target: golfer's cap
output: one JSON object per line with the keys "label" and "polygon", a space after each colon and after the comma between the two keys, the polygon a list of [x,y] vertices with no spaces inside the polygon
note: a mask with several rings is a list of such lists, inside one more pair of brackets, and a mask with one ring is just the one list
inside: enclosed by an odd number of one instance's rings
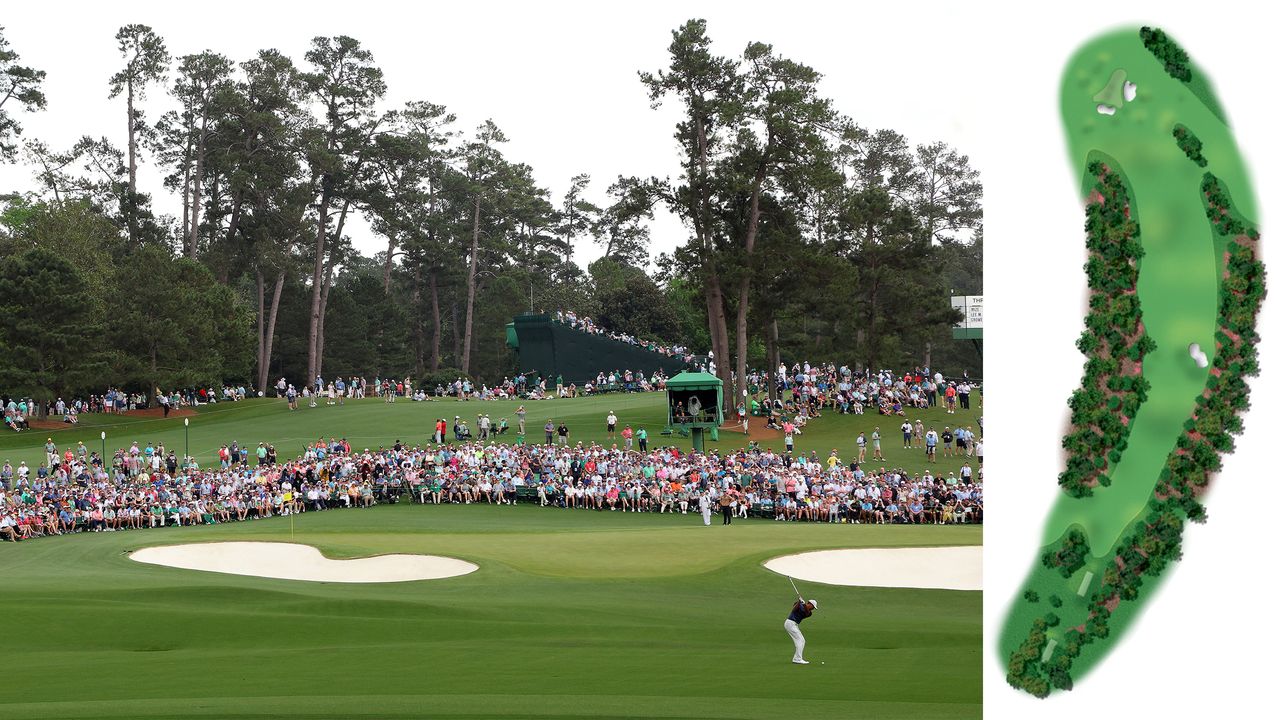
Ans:
{"label": "golfer's cap", "polygon": [[814,609],[817,609],[818,605],[817,601],[816,600],[811,598],[808,602],[812,605]]}

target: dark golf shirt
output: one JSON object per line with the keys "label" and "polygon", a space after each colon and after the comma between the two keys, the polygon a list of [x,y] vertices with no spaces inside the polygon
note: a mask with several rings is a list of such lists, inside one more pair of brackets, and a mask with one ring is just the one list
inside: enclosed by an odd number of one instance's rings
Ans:
{"label": "dark golf shirt", "polygon": [[797,602],[793,606],[788,618],[799,625],[804,619],[809,617],[812,615],[812,611],[806,608],[804,604]]}

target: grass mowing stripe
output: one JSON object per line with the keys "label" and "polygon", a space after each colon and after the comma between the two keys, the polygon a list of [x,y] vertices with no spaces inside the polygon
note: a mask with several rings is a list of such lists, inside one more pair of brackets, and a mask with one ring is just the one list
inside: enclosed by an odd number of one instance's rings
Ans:
{"label": "grass mowing stripe", "polygon": [[449,580],[366,585],[295,582],[180,570],[134,563],[123,554],[132,548],[160,543],[239,539],[288,540],[288,523],[276,519],[218,526],[78,535],[0,546],[0,570],[7,596],[22,600],[0,619],[0,637],[23,651],[0,687],[0,717],[566,717],[773,717],[792,712],[813,718],[882,717],[977,717],[980,713],[981,593],[974,592],[821,586],[822,613],[804,626],[811,656],[827,665],[792,666],[790,642],[781,627],[792,593],[761,561],[782,553],[847,546],[953,545],[981,543],[981,527],[834,526],[753,520],[706,528],[697,515],[661,516],[492,507],[396,505],[298,516],[299,538],[331,555],[364,555],[390,551],[440,553],[477,561],[481,571]]}

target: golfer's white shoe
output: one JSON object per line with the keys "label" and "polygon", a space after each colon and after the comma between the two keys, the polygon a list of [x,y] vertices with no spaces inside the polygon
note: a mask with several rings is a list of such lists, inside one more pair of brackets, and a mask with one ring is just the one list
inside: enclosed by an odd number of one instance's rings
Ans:
{"label": "golfer's white shoe", "polygon": [[797,660],[793,659],[792,663],[797,664],[809,664],[809,662],[805,660]]}

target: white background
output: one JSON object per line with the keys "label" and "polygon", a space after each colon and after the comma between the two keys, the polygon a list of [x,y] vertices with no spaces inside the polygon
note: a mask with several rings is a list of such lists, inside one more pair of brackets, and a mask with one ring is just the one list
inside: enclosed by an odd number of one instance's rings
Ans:
{"label": "white background", "polygon": [[[986,181],[986,414],[989,521],[986,527],[985,698],[987,717],[1097,718],[1144,710],[1157,717],[1270,714],[1278,632],[1274,617],[1274,476],[1267,465],[1268,428],[1280,425],[1280,370],[1274,307],[1263,313],[1263,376],[1255,383],[1247,430],[1208,499],[1209,524],[1188,530],[1184,559],[1122,643],[1075,691],[1039,701],[1008,689],[993,649],[994,635],[1039,543],[1043,518],[1054,499],[1067,397],[1078,381],[1083,360],[1072,345],[1082,326],[1084,276],[1078,180],[1067,161],[1058,112],[1058,82],[1067,58],[1085,40],[1118,24],[1157,24],[1166,28],[1211,75],[1249,162],[1264,213],[1279,190],[1275,107],[1277,59],[1274,18],[1224,2],[1179,6],[1168,3],[999,6],[974,3],[844,6],[795,3],[471,4],[430,5],[405,11],[391,4],[223,2],[213,5],[167,2],[76,6],[26,3],[3,10],[7,37],[26,63],[48,71],[49,110],[21,119],[29,134],[62,149],[82,134],[107,135],[123,146],[123,101],[106,99],[106,79],[118,68],[113,32],[126,21],[150,24],[165,37],[174,56],[210,48],[241,62],[261,47],[277,47],[300,62],[311,36],[345,33],[361,39],[386,71],[391,105],[418,98],[448,105],[468,131],[489,116],[511,137],[507,156],[533,165],[538,180],[560,195],[575,172],[593,172],[592,199],[602,201],[604,188],[619,173],[666,176],[676,172],[671,115],[651,110],[635,72],[663,68],[671,30],[690,17],[707,17],[717,51],[730,56],[757,38],[825,73],[824,92],[865,127],[898,129],[914,144],[944,140],[970,156]],[[654,249],[669,250],[684,239],[680,226],[668,219],[656,227]],[[29,177],[25,168],[0,167],[0,191],[22,186]],[[365,252],[377,251],[381,240],[356,228],[352,237]],[[141,171],[143,187],[156,191],[160,173],[148,164]],[[159,117],[161,93],[154,91],[147,117]],[[596,256],[583,245],[579,260]]]}
{"label": "white background", "polygon": [[[819,90],[865,128],[895,128],[913,146],[942,140],[968,156],[976,168],[985,166],[978,140],[984,99],[971,91],[966,79],[984,76],[979,38],[985,27],[984,18],[965,9],[939,7],[923,25],[920,16],[873,8],[836,8],[813,2],[691,2],[595,3],[464,2],[411,4],[322,0],[302,3],[226,0],[213,3],[133,2],[126,13],[115,3],[53,3],[6,4],[0,22],[23,63],[47,71],[48,110],[20,118],[28,136],[43,139],[55,149],[66,149],[82,135],[105,136],[125,148],[125,98],[107,99],[107,80],[122,65],[113,35],[123,23],[146,23],[162,36],[174,58],[210,49],[241,63],[263,48],[278,48],[305,69],[304,55],[314,36],[351,35],[371,51],[388,84],[385,109],[400,107],[408,100],[428,100],[458,114],[456,128],[469,133],[487,118],[493,119],[511,141],[501,148],[510,160],[528,163],[558,206],[572,176],[585,171],[594,177],[586,198],[607,205],[606,189],[619,175],[678,176],[678,151],[673,138],[677,106],[653,110],[637,73],[667,68],[672,31],[691,18],[706,18],[714,53],[734,58],[752,41],[771,42],[779,55],[804,63],[825,74]],[[162,174],[147,158],[139,169],[139,186],[152,193],[159,211],[181,215],[180,200],[160,189]],[[670,252],[688,236],[674,217],[661,211],[653,230],[653,253]],[[371,233],[365,222],[348,222],[349,235],[366,256],[386,248],[386,240]],[[31,174],[26,166],[0,166],[0,192],[29,185]],[[152,123],[173,103],[155,86],[142,106]],[[601,253],[584,238],[574,251],[582,267]]]}
{"label": "white background", "polygon": [[1072,345],[1081,330],[1085,288],[1082,207],[1076,195],[1081,182],[1068,163],[1058,110],[1058,83],[1067,58],[1087,39],[1119,24],[1154,24],[1165,28],[1208,73],[1232,123],[1261,201],[1264,257],[1278,213],[1274,201],[1278,190],[1274,76],[1278,68],[1273,19],[1233,10],[1230,3],[1199,3],[1194,9],[1149,5],[1144,13],[1125,4],[1072,4],[1047,12],[1005,14],[992,20],[1000,34],[990,39],[990,73],[975,87],[1002,101],[988,116],[985,223],[986,397],[988,523],[985,529],[985,717],[1055,719],[1142,717],[1274,717],[1277,638],[1274,488],[1268,446],[1274,441],[1280,385],[1280,330],[1276,326],[1280,271],[1271,267],[1272,293],[1261,320],[1263,376],[1255,380],[1245,433],[1207,497],[1208,524],[1191,526],[1185,536],[1184,557],[1114,651],[1070,692],[1039,700],[1010,690],[992,647],[1008,605],[1034,559],[1045,514],[1056,498],[1055,477],[1062,467],[1058,443],[1067,417],[1066,398],[1078,384],[1084,360]]}

